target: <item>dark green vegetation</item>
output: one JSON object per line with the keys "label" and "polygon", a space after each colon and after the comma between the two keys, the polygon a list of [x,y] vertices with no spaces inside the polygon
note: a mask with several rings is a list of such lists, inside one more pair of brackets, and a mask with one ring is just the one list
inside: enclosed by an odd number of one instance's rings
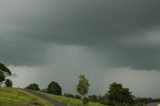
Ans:
{"label": "dark green vegetation", "polygon": [[4,81],[5,81],[6,76],[11,76],[11,72],[4,64],[0,63],[0,86],[3,82]]}
{"label": "dark green vegetation", "polygon": [[78,99],[80,99],[82,98],[78,95],[74,95],[69,93],[64,93],[65,98],[66,97]]}
{"label": "dark green vegetation", "polygon": [[83,100],[83,105],[86,104],[90,103],[89,102],[88,98],[87,98],[84,96],[88,93],[89,87],[90,85],[88,81],[85,77],[85,75],[80,75],[79,77],[79,81],[77,87],[77,91],[81,96],[82,102]]}
{"label": "dark green vegetation", "polygon": [[[72,98],[63,96],[55,95],[50,94],[46,93],[42,93],[56,100],[64,103],[68,105],[69,106],[82,106],[82,101],[79,99]],[[87,106],[106,106],[102,104],[101,104],[97,102],[93,103],[95,102],[89,102]]]}
{"label": "dark green vegetation", "polygon": [[62,95],[62,89],[60,85],[56,82],[55,81],[51,81],[48,86],[47,90],[47,94],[48,93],[56,95]]}
{"label": "dark green vegetation", "polygon": [[31,84],[26,87],[26,89],[38,91],[40,90],[38,84],[34,83]]}
{"label": "dark green vegetation", "polygon": [[5,82],[4,82],[6,87],[12,87],[13,84],[11,80],[10,79],[6,79]]}
{"label": "dark green vegetation", "polygon": [[109,104],[114,106],[118,104],[123,105],[130,105],[134,103],[134,99],[133,101],[134,96],[132,95],[131,94],[131,93],[128,88],[123,88],[122,84],[120,84],[115,82],[111,84],[109,88],[109,90],[106,95],[107,99],[109,100]]}
{"label": "dark green vegetation", "polygon": [[19,89],[11,88],[6,88],[0,87],[0,106],[54,106],[52,105],[48,102],[44,100],[29,93],[23,91]]}

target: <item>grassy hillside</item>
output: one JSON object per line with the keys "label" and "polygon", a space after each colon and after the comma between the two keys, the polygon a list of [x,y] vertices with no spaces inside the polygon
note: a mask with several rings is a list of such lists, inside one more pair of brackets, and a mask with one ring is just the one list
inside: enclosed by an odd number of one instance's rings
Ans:
{"label": "grassy hillside", "polygon": [[[64,103],[67,104],[68,104],[69,102],[70,106],[81,106],[82,102],[82,101],[78,99],[70,98],[62,96],[52,95],[53,94],[42,93],[56,100]],[[104,105],[97,103],[90,102],[88,106],[104,106]]]}
{"label": "grassy hillside", "polygon": [[[40,98],[29,93],[19,89],[11,88],[6,88],[0,87],[0,106],[52,106],[51,104],[44,100]],[[67,104],[68,104],[69,102],[70,106],[79,106],[83,103],[80,100],[72,98],[65,97],[63,96],[59,96],[43,93],[44,94],[56,100]],[[89,105],[90,106],[105,106],[103,105],[98,103],[94,103],[90,102]]]}
{"label": "grassy hillside", "polygon": [[9,88],[4,88],[0,87],[0,106],[54,106],[52,105],[46,101],[38,97],[34,96],[31,94],[23,91],[19,89]]}

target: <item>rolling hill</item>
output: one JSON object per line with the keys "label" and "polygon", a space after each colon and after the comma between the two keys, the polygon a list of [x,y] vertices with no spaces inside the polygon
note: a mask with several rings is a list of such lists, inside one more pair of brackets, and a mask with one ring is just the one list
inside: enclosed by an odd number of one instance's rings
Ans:
{"label": "rolling hill", "polygon": [[[50,103],[44,99],[41,98],[41,95],[38,95],[35,93],[33,93],[37,91],[32,91],[30,92],[26,90],[19,89],[13,88],[8,88],[0,87],[0,106],[53,106],[53,104]],[[80,106],[82,104],[81,100],[72,98],[65,97],[63,96],[59,96],[45,93],[37,92],[39,94],[41,94],[48,97],[53,99],[53,101],[56,101],[60,103],[63,103],[70,106]],[[88,106],[104,106],[104,105],[97,103],[90,102]],[[55,105],[56,106],[56,103]]]}
{"label": "rolling hill", "polygon": [[6,88],[0,87],[0,106],[54,106],[48,102],[44,100],[39,97],[33,95],[20,89],[12,88]]}

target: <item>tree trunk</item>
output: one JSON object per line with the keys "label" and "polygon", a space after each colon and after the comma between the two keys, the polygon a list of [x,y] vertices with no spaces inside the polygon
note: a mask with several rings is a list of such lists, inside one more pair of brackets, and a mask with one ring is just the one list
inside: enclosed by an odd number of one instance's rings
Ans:
{"label": "tree trunk", "polygon": [[82,105],[83,106],[84,106],[83,99],[84,99],[84,95],[81,95]]}

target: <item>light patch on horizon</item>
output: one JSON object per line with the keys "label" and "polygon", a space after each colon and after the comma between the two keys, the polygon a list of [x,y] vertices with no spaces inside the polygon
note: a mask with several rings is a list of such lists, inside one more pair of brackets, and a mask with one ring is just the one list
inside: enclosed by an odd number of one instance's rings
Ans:
{"label": "light patch on horizon", "polygon": [[[155,70],[150,71],[142,70],[138,70],[127,68],[109,68],[111,69],[106,69],[107,71],[102,75],[103,77],[103,82],[107,81],[106,82],[108,85],[107,84],[107,89],[103,89],[103,91],[106,90],[108,90],[109,85],[110,84],[113,82],[118,82],[123,84],[125,88],[126,87],[131,89],[130,90],[133,94],[134,95],[138,97],[148,97],[159,98],[160,93],[158,92],[152,92],[154,91],[158,91],[156,90],[160,89],[160,85],[159,80],[160,72],[159,72]],[[145,90],[146,92],[143,91]]]}
{"label": "light patch on horizon", "polygon": [[20,66],[17,66],[11,65],[7,67],[12,71],[13,75],[9,77],[13,82],[13,86],[16,87],[21,87],[19,88],[24,87],[25,87],[31,83],[36,82],[34,83],[39,82],[35,79],[37,79],[37,76],[39,72],[41,69],[37,67]]}

